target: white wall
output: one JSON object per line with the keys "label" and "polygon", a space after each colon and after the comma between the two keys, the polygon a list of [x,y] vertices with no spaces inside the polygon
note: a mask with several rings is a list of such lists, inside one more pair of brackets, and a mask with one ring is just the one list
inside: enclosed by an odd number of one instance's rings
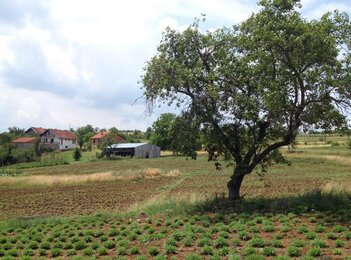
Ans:
{"label": "white wall", "polygon": [[[75,149],[77,146],[77,144],[72,142],[74,142],[75,141],[68,139],[61,139],[50,133],[49,133],[50,131],[41,137],[41,143],[45,145],[56,144],[59,148],[59,150]],[[52,141],[53,138],[53,143]]]}

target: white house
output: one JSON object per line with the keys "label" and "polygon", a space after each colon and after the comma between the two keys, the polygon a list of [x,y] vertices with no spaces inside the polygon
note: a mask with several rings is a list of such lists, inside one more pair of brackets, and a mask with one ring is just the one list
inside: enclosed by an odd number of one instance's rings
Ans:
{"label": "white house", "polygon": [[43,147],[54,147],[59,150],[63,150],[74,149],[77,147],[77,138],[75,134],[74,133],[67,130],[51,129],[47,129],[45,132],[40,135],[41,137],[41,144],[39,144]]}

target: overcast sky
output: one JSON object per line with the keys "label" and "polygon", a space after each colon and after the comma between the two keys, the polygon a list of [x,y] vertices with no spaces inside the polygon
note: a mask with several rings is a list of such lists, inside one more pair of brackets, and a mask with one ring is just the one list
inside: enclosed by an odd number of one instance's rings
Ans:
{"label": "overcast sky", "polygon": [[[199,17],[202,13],[206,14],[208,28],[216,28],[239,23],[258,10],[255,0],[130,0],[126,1],[118,0],[0,0],[0,132],[6,131],[9,126],[27,128],[31,126],[66,129],[70,126],[74,128],[88,124],[101,128],[136,129],[145,130],[166,108],[156,109],[152,116],[146,116],[144,102],[133,102],[142,95],[138,82],[146,61],[156,53],[156,48],[161,38],[161,34],[166,26],[182,30],[192,22],[194,17]],[[303,0],[303,15],[310,18],[318,18],[325,12],[337,9],[351,13],[350,0]]]}

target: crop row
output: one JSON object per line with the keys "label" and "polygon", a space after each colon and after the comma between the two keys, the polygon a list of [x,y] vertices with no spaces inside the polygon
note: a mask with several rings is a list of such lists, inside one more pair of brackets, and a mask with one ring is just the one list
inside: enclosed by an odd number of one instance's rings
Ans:
{"label": "crop row", "polygon": [[160,259],[172,258],[183,259],[220,259],[225,257],[231,259],[240,259],[240,257],[259,259],[267,257],[286,259],[290,257],[303,257],[307,259],[324,255],[346,257],[351,256],[351,227],[350,223],[351,215],[347,212],[329,213],[297,214],[292,213],[284,214],[256,214],[210,215],[183,217],[159,216],[134,218],[104,217],[99,216],[73,219],[45,220],[34,224],[20,223],[9,225],[0,232],[0,256],[6,259],[19,258],[24,259],[58,257],[84,258],[91,257],[101,258],[105,257],[145,259],[151,258]]}

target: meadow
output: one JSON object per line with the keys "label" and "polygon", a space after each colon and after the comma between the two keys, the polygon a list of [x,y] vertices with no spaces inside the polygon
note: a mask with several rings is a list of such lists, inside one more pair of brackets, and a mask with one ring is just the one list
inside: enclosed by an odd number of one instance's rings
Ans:
{"label": "meadow", "polygon": [[234,203],[226,200],[226,185],[233,167],[223,162],[223,171],[216,171],[213,163],[207,161],[206,154],[202,153],[194,160],[168,154],[156,159],[119,158],[114,160],[96,160],[93,153],[85,153],[81,162],[73,162],[72,151],[60,154],[69,164],[28,168],[23,167],[17,176],[0,176],[0,257],[7,259],[44,259],[48,258],[77,259],[207,259],[313,259],[324,256],[333,259],[351,259],[351,150],[346,147],[347,137],[332,136],[322,137],[301,136],[293,150],[281,149],[292,165],[276,165],[271,167],[266,174],[254,173],[246,178],[242,186],[243,201]]}

